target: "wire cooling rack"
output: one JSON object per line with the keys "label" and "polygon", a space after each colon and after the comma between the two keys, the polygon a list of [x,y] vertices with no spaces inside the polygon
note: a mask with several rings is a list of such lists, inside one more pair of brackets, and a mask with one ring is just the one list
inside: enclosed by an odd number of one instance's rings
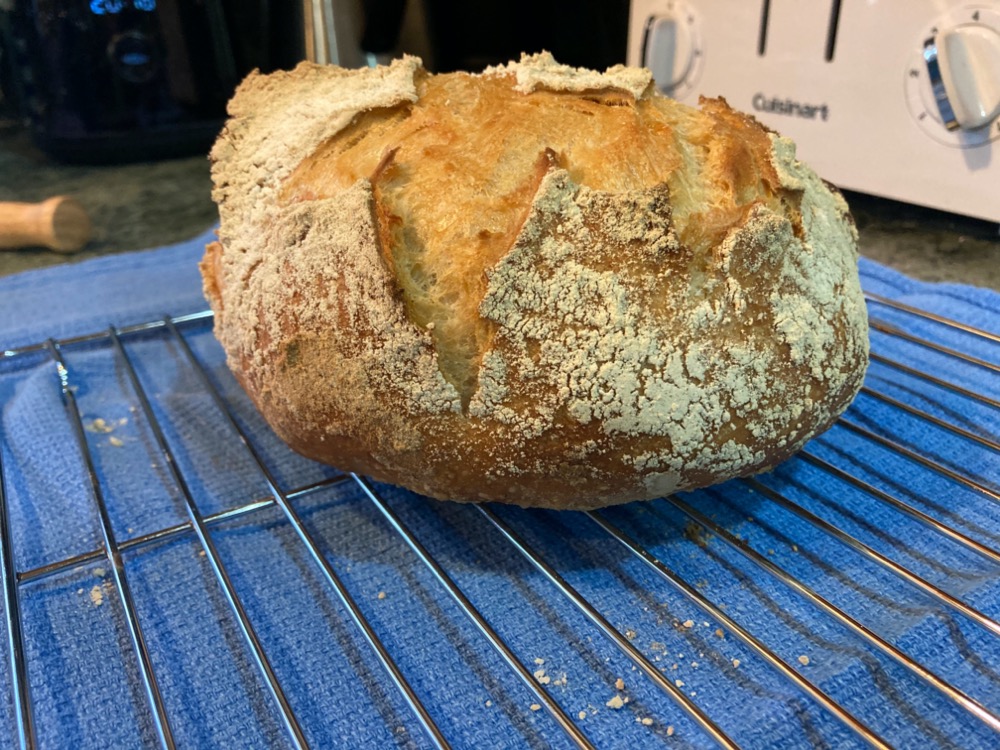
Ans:
{"label": "wire cooling rack", "polygon": [[873,355],[864,390],[837,425],[769,475],[589,514],[435,502],[308,462],[287,450],[263,424],[227,371],[207,313],[155,321],[6,351],[0,363],[0,522],[6,651],[2,746],[39,747],[996,747],[1000,741],[1000,500],[999,488],[1000,336],[869,293]]}

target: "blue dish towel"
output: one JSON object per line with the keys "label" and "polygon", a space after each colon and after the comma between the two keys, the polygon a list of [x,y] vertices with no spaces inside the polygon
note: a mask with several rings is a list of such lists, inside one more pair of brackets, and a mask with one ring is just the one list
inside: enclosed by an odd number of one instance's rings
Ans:
{"label": "blue dish towel", "polygon": [[[806,447],[813,459],[794,458],[754,484],[738,481],[678,498],[717,526],[701,527],[669,499],[628,505],[601,514],[718,610],[706,612],[584,514],[492,509],[560,577],[562,591],[473,506],[434,502],[392,487],[374,486],[377,495],[467,599],[538,687],[598,747],[713,747],[711,736],[645,670],[650,668],[740,746],[770,748],[866,746],[839,709],[895,747],[993,748],[1000,735],[844,623],[847,616],[994,713],[1000,713],[1000,638],[989,629],[1000,616],[1000,565],[816,463],[826,462],[991,550],[1000,546],[999,459],[988,443],[957,435],[884,399],[885,395],[994,443],[1000,432],[1000,344],[872,301],[873,352],[993,400],[993,404],[950,391],[882,360],[873,361],[864,392],[841,423]],[[260,463],[239,441],[178,341],[162,328],[121,337],[171,454],[163,455],[119,355],[106,337],[62,347],[99,493],[123,560],[125,576],[169,732],[179,747],[292,747],[295,731],[312,747],[431,747],[433,743],[303,540],[306,535],[342,585],[429,717],[451,746],[467,748],[573,747],[540,693],[526,685],[358,483],[294,455],[271,434],[234,383],[207,321],[181,325],[185,340],[256,450]],[[5,357],[0,366],[0,448],[16,566],[26,578],[19,583],[20,618],[35,731],[42,747],[119,748],[158,746],[157,721],[103,541],[98,505],[48,351]],[[211,231],[184,244],[0,279],[0,350],[204,310],[197,264]],[[994,333],[1000,332],[1000,295],[970,286],[923,284],[862,259],[865,290]],[[149,541],[150,535],[188,522],[188,498],[205,518],[272,498],[267,475],[287,493],[303,533],[273,503],[208,522],[209,551],[189,528]],[[10,659],[0,659],[0,747],[17,745]],[[739,552],[728,536],[846,614],[839,619]],[[835,711],[776,669],[723,616],[839,706]],[[575,591],[647,663],[639,665],[566,595]],[[213,561],[218,560],[260,647],[257,653],[220,585]],[[896,328],[994,365],[993,369],[899,337]],[[958,480],[904,454],[908,449],[971,481]]]}

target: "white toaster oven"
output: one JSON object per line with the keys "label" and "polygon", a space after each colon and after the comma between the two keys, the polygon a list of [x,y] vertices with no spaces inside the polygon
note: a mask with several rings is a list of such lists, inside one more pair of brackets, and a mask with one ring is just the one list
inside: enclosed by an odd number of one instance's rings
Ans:
{"label": "white toaster oven", "polygon": [[649,66],[661,91],[690,104],[701,96],[724,96],[733,107],[753,113],[761,122],[796,141],[800,157],[837,186],[979,218],[1000,222],[1000,2],[919,0],[632,0],[629,23],[628,64]]}

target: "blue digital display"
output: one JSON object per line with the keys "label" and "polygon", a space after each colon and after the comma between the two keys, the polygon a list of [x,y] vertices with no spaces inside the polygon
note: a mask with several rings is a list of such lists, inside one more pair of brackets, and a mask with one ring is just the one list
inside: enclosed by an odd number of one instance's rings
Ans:
{"label": "blue digital display", "polygon": [[90,11],[96,15],[113,15],[118,14],[129,8],[139,11],[151,12],[155,10],[156,6],[156,0],[90,0]]}
{"label": "blue digital display", "polygon": [[151,59],[149,54],[141,52],[128,52],[121,56],[121,62],[127,65],[136,66],[145,65],[149,63]]}

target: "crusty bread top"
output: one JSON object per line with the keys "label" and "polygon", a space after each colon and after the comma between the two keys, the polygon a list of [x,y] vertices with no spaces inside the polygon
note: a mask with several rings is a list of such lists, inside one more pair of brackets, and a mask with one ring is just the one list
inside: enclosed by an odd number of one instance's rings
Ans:
{"label": "crusty bread top", "polygon": [[[429,464],[463,461],[462,451],[488,440],[497,478],[543,474],[556,446],[575,446],[573,459],[596,475],[615,462],[631,467],[648,497],[763,462],[768,437],[788,450],[833,418],[856,389],[868,354],[864,307],[856,279],[856,234],[842,197],[795,159],[794,145],[713,99],[696,111],[658,95],[646,71],[617,67],[604,74],[567,68],[543,53],[476,75],[429,76],[412,57],[375,70],[348,71],[304,64],[291,73],[248,77],[231,103],[231,119],[212,152],[216,199],[221,211],[220,245],[205,261],[206,291],[217,314],[217,334],[258,400],[281,400],[291,421],[343,415],[333,429],[369,435],[372,465],[398,465],[408,450]],[[308,345],[314,372],[295,372],[293,392],[272,393],[272,384],[293,369]],[[329,397],[329,373],[314,363],[325,360],[337,366],[339,382],[352,384]],[[637,490],[619,479],[623,499]]]}

